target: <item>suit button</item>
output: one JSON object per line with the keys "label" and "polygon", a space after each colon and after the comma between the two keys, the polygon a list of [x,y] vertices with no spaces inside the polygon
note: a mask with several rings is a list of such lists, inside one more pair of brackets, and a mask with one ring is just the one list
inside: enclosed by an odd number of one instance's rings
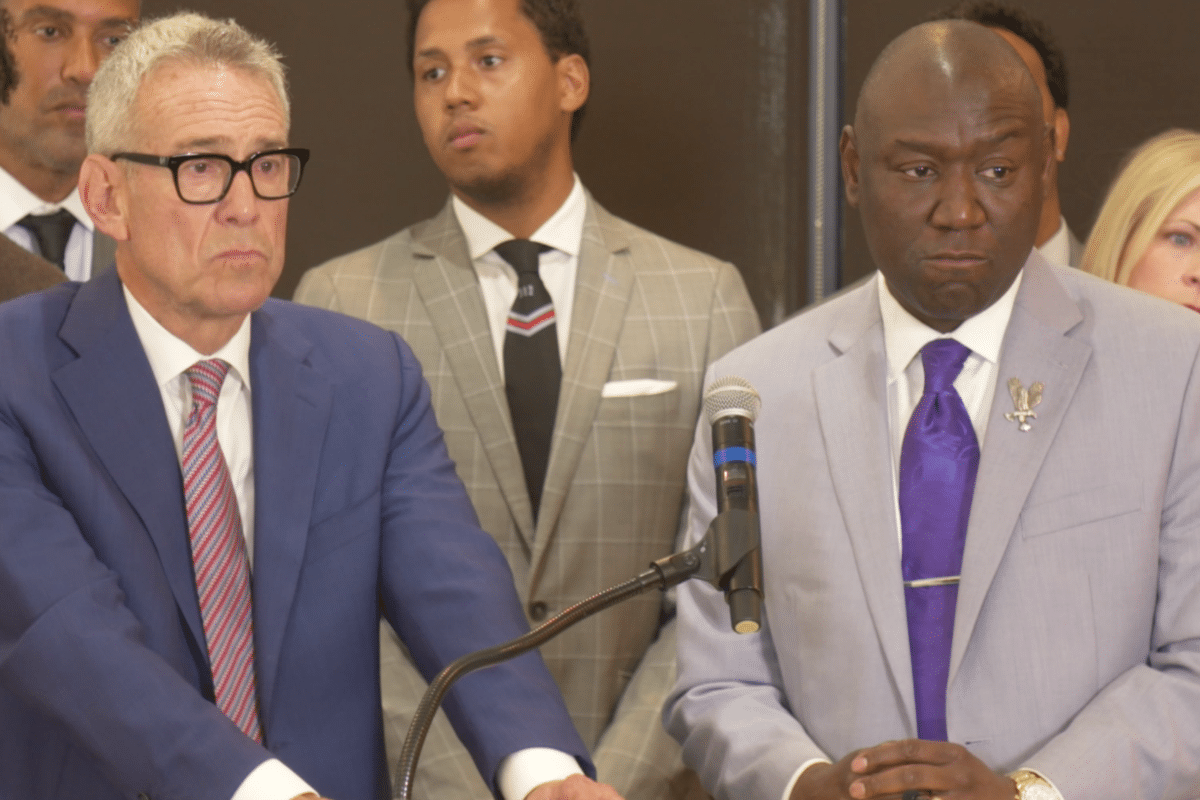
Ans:
{"label": "suit button", "polygon": [[529,607],[529,615],[532,620],[536,622],[541,622],[546,618],[548,610],[547,603],[540,601],[533,601]]}

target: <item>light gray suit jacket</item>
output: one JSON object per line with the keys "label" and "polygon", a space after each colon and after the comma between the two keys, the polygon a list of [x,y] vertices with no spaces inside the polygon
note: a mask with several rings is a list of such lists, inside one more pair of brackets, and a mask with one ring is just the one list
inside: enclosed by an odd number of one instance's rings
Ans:
{"label": "light gray suit jacket", "polygon": [[[948,734],[998,771],[1030,766],[1052,779],[1067,800],[1200,798],[1200,319],[1186,310],[1064,267],[1051,267],[1035,252],[1027,263],[1003,346],[969,523],[955,623],[947,700]],[[809,758],[838,759],[856,748],[917,735],[894,500],[883,338],[875,280],[765,334],[716,363],[710,377],[738,374],[756,386],[763,399],[757,434],[766,606],[763,634],[732,635],[720,596],[694,581],[681,587],[679,605],[680,676],[666,713],[669,729],[684,744],[684,757],[718,798],[779,800],[792,773]],[[693,535],[701,533],[715,511],[708,431],[701,426],[689,468]],[[1005,384],[1012,378],[1046,385],[1028,433],[1004,417],[1015,406]]]}
{"label": "light gray suit jacket", "polygon": [[[532,624],[603,589],[632,577],[675,546],[685,492],[686,467],[707,364],[759,332],[759,321],[737,270],[731,265],[667,241],[610,215],[589,196],[551,456],[536,531],[481,293],[464,238],[449,203],[437,216],[370,247],[310,270],[297,288],[296,299],[358,316],[400,333],[420,359],[448,446],[484,527],[502,545]],[[678,746],[661,730],[661,704],[674,679],[674,624],[661,627],[662,596],[650,593],[585,621],[546,645],[542,651],[586,744],[594,750],[600,780],[615,785],[630,800],[659,799],[682,768]],[[417,788],[433,798],[482,797],[486,791],[448,727],[435,730],[423,754]],[[397,752],[423,684],[400,655],[393,637],[385,635],[385,709],[392,752]],[[638,378],[665,382],[644,395],[636,392]]]}

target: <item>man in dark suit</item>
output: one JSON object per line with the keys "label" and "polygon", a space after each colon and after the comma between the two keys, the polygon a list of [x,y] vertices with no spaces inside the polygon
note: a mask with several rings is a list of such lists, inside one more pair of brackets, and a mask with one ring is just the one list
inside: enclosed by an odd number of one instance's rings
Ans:
{"label": "man in dark suit", "polygon": [[25,250],[6,238],[0,236],[0,302],[25,294],[43,289],[65,281],[67,277],[50,262]]}
{"label": "man in dark suit", "polygon": [[[156,21],[118,49],[97,75],[89,117],[89,153],[81,172],[81,195],[97,226],[117,239],[116,271],[6,303],[0,311],[0,726],[0,798],[292,798],[325,793],[340,800],[377,800],[389,794],[381,730],[377,636],[381,608],[428,675],[464,652],[511,638],[528,629],[503,556],[477,522],[445,449],[418,363],[400,338],[350,318],[267,299],[282,268],[288,198],[298,186],[307,151],[288,148],[288,104],[278,55],[233,23],[186,14]],[[577,774],[592,767],[541,658],[533,655],[464,679],[446,706],[492,790],[504,798],[614,798],[616,793]]]}
{"label": "man in dark suit", "polygon": [[84,280],[111,265],[115,243],[94,227],[81,202],[76,187],[80,164],[85,156],[84,123],[87,90],[99,64],[136,24],[140,11],[140,0],[0,0],[0,17],[5,35],[0,42],[0,231],[17,244],[55,264],[71,279]]}

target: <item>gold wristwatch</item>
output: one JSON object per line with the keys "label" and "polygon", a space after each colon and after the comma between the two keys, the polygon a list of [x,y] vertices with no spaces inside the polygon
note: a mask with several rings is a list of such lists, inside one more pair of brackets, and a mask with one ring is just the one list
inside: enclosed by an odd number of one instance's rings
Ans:
{"label": "gold wristwatch", "polygon": [[1022,769],[1014,772],[1009,775],[1013,780],[1016,786],[1016,793],[1015,800],[1062,800],[1061,796],[1049,783],[1036,773],[1027,769]]}

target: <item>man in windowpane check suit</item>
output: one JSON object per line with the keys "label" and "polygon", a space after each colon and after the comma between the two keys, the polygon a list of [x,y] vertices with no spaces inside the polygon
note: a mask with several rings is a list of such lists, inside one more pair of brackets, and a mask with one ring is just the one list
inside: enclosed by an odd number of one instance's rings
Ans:
{"label": "man in windowpane check suit", "polygon": [[[416,115],[431,155],[451,186],[451,198],[440,213],[377,244],[309,271],[295,299],[362,317],[403,335],[423,365],[450,452],[485,529],[500,543],[512,568],[531,623],[539,622],[581,599],[630,577],[674,548],[684,491],[684,470],[707,364],[759,330],[756,313],[735,267],[658,237],[610,214],[587,193],[572,168],[571,135],[589,91],[587,45],[577,3],[542,0],[435,0],[412,2],[411,49]],[[541,649],[604,780],[634,800],[653,800],[687,788],[676,745],[661,728],[660,706],[674,676],[674,623],[662,623],[661,597],[649,594],[595,616]],[[417,786],[439,798],[477,798],[481,790],[462,749],[443,726],[430,737]],[[423,684],[409,666],[405,682],[385,668],[385,710],[394,743],[404,731]],[[385,633],[384,662],[406,663]]]}
{"label": "man in windowpane check suit", "polygon": [[[427,677],[460,655],[521,635],[528,627],[503,555],[479,525],[443,444],[419,365],[399,337],[355,319],[267,298],[282,269],[289,195],[297,189],[307,152],[288,147],[288,103],[279,56],[235,24],[184,13],[157,21],[132,34],[101,68],[92,87],[80,194],[98,226],[117,240],[116,270],[0,305],[0,798],[285,800],[322,794],[340,800],[381,800],[389,795],[380,709],[378,631],[381,613],[396,627]],[[617,793],[578,774],[592,766],[541,657],[533,654],[464,678],[447,697],[447,709],[491,792],[506,800],[615,800]]]}
{"label": "man in windowpane check suit", "polygon": [[[679,680],[665,711],[669,727],[717,800],[892,800],[934,797],[958,800],[1181,800],[1200,797],[1200,423],[1200,319],[1192,312],[1049,262],[1032,249],[1054,144],[1033,78],[1009,43],[983,26],[955,20],[918,26],[891,42],[871,68],[840,146],[847,197],[859,210],[878,276],[770,331],[714,364],[711,378],[737,374],[758,388],[763,404],[756,424],[765,596],[764,626],[759,634],[732,635],[721,595],[693,581],[679,587]],[[710,435],[702,425],[690,463],[691,537],[700,536],[715,513]]]}

